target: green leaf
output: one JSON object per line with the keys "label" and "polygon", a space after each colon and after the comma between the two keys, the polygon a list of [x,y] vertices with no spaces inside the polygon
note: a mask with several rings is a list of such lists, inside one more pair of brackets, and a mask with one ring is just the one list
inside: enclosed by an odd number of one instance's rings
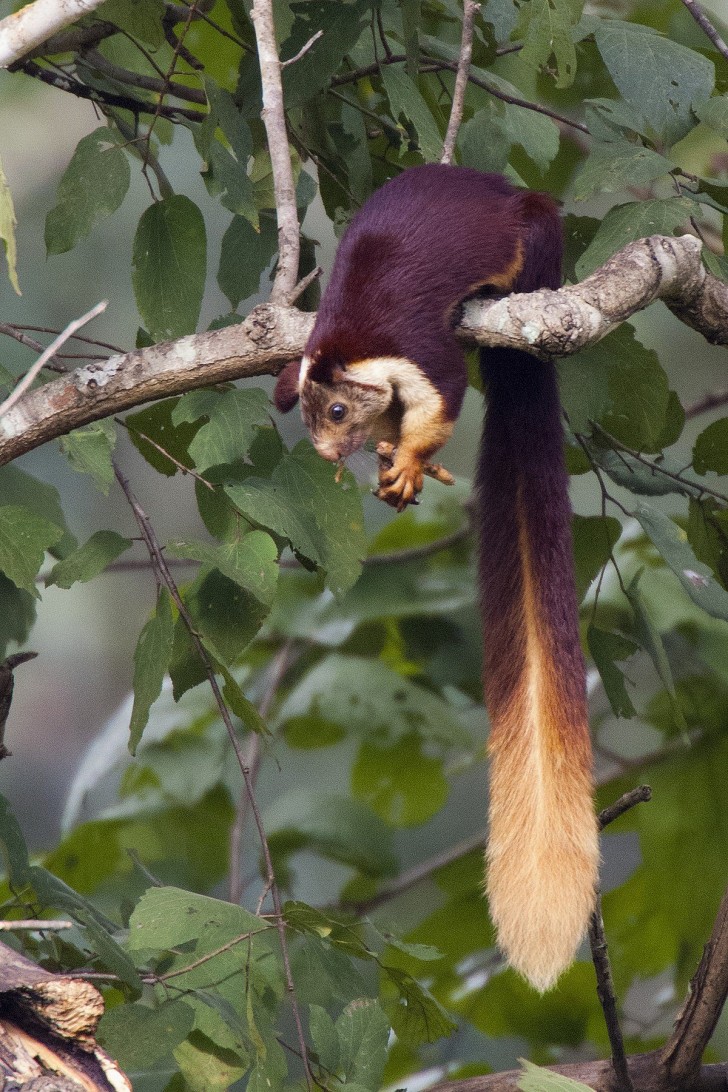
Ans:
{"label": "green leaf", "polygon": [[223,1092],[240,1079],[249,1067],[249,1060],[246,1053],[242,1057],[234,1050],[220,1046],[196,1028],[188,1038],[179,1044],[174,1051],[174,1055],[185,1083],[185,1092],[212,1092],[217,1089]]}
{"label": "green leaf", "polygon": [[337,468],[319,457],[308,441],[303,441],[275,467],[270,480],[252,477],[240,484],[227,485],[224,490],[233,503],[246,518],[286,538],[294,550],[327,571],[327,580],[334,594],[341,595],[353,585],[361,570],[361,562],[366,550],[360,494],[350,474],[345,473],[341,482],[336,482]]}
{"label": "green leaf", "polygon": [[553,60],[556,71],[556,86],[563,89],[572,85],[576,74],[576,54],[571,26],[576,22],[569,0],[534,0],[526,9],[522,8],[528,19],[523,50],[520,55],[520,61],[537,69],[547,66]]}
{"label": "green leaf", "polygon": [[704,474],[711,470],[719,474],[728,474],[728,418],[723,418],[712,423],[698,436],[693,449],[693,467],[698,474]]}
{"label": "green leaf", "polygon": [[613,549],[621,533],[621,524],[615,517],[583,517],[575,514],[572,523],[574,540],[575,572],[578,599],[581,601],[596,577],[609,560]]}
{"label": "green leaf", "polygon": [[433,692],[403,677],[381,662],[361,658],[331,655],[311,670],[291,692],[279,712],[277,720],[280,725],[286,724],[289,719],[313,712],[329,723],[342,725],[350,733],[359,733],[368,738],[395,742],[410,738],[413,732],[444,747],[469,747],[470,738],[457,719],[452,708]]}
{"label": "green leaf", "polygon": [[676,725],[684,732],[686,726],[683,713],[677,701],[674,681],[670,665],[661,636],[654,623],[649,606],[638,585],[641,574],[639,571],[625,591],[634,613],[634,622],[635,634],[643,647],[649,655],[657,673],[671,699]]}
{"label": "green leaf", "polygon": [[134,753],[147,723],[151,706],[160,694],[171,656],[174,627],[171,598],[166,588],[161,588],[155,613],[142,630],[134,655],[135,666],[133,687],[134,701],[130,724],[129,750]]}
{"label": "green leaf", "polygon": [[144,323],[155,341],[173,339],[195,331],[200,310],[206,277],[206,237],[204,221],[198,207],[185,195],[174,195],[151,205],[141,217],[134,239],[132,280],[137,304]]}
{"label": "green leaf", "polygon": [[6,798],[0,794],[0,849],[7,878],[16,892],[20,892],[30,881],[30,863],[27,846],[24,839],[21,828]]}
{"label": "green leaf", "polygon": [[61,450],[74,468],[80,472],[91,475],[97,487],[104,495],[108,494],[109,487],[115,478],[112,462],[112,455],[116,442],[116,430],[112,421],[104,420],[92,424],[84,428],[75,430],[60,439]]}
{"label": "green leaf", "polygon": [[631,202],[614,207],[605,216],[593,240],[576,265],[577,276],[581,280],[599,267],[614,253],[629,242],[656,234],[671,235],[687,225],[691,217],[700,217],[700,206],[694,199],[682,197]]}
{"label": "green leaf", "polygon": [[381,74],[392,112],[392,117],[396,122],[402,115],[411,122],[416,130],[420,149],[425,160],[432,163],[438,160],[442,151],[442,137],[431,112],[416,84],[402,68],[392,65],[383,68]]}
{"label": "green leaf", "polygon": [[[179,405],[185,399],[171,398],[156,403],[140,411],[128,414],[125,420],[131,441],[147,462],[159,472],[169,477],[175,476],[179,468],[176,464],[192,468],[193,462],[189,452],[189,446],[198,429],[198,425],[187,423],[184,417],[179,421],[175,416]],[[212,392],[193,392],[199,394]]]}
{"label": "green leaf", "polygon": [[58,491],[55,487],[40,480],[13,464],[0,468],[0,505],[21,505],[40,517],[49,519],[64,531],[63,537],[50,549],[53,557],[63,557],[77,548],[77,540],[68,530]]}
{"label": "green leaf", "polygon": [[131,1072],[148,1070],[172,1053],[175,1047],[185,1039],[194,1026],[195,1016],[193,1009],[183,998],[164,1002],[156,1009],[140,1003],[118,1005],[105,1013],[98,1027],[98,1037],[105,1050],[118,1061],[122,1068]]}
{"label": "green leaf", "polygon": [[339,1056],[340,1058],[339,1041],[334,1022],[324,1008],[312,1003],[309,1010],[309,1029],[314,1048],[320,1064],[331,1073],[337,1072],[340,1067]]}
{"label": "green leaf", "polygon": [[[203,471],[212,466],[235,462],[246,454],[260,427],[270,423],[270,406],[268,398],[263,390],[256,388],[248,388],[243,390],[233,389],[206,399],[204,412],[208,419],[189,444],[189,451],[198,470]],[[193,404],[189,396],[185,396],[172,414],[174,424],[178,424],[187,419],[185,415]],[[213,392],[204,392],[207,396]]]}
{"label": "green leaf", "polygon": [[13,641],[22,646],[27,639],[36,617],[35,604],[35,598],[29,593],[18,588],[6,577],[0,572],[0,655],[5,656],[9,642]]}
{"label": "green leaf", "polygon": [[264,822],[272,849],[277,854],[288,854],[307,845],[326,858],[350,865],[369,875],[389,874],[396,868],[391,849],[392,836],[387,827],[364,804],[344,796],[299,789],[281,796],[265,811]]}
{"label": "green leaf", "polygon": [[277,248],[277,229],[274,221],[269,215],[261,215],[257,232],[247,218],[235,215],[223,237],[217,281],[220,288],[229,300],[232,307],[236,309],[240,302],[248,299],[259,291],[262,274],[271,263]]}
{"label": "green leaf", "polygon": [[694,110],[700,120],[705,124],[725,138],[728,138],[728,95],[718,95],[696,105]]}
{"label": "green leaf", "polygon": [[108,21],[123,29],[131,38],[137,38],[158,49],[164,42],[163,16],[165,12],[163,0],[106,0],[96,14],[96,18]]}
{"label": "green leaf", "polygon": [[0,161],[0,239],[3,243],[8,269],[8,276],[11,284],[16,293],[21,296],[17,274],[17,249],[15,233],[15,228],[17,223],[15,215],[11,192]]}
{"label": "green leaf", "polygon": [[603,685],[615,716],[630,718],[637,715],[626,688],[624,674],[614,663],[625,659],[637,652],[637,645],[621,634],[603,630],[590,624],[587,635],[589,650],[602,679]]}
{"label": "green leaf", "polygon": [[377,815],[392,826],[407,827],[423,823],[443,808],[449,793],[449,785],[444,775],[442,761],[423,754],[421,740],[414,734],[388,744],[375,740],[365,741],[361,746],[351,774],[351,784],[354,795],[369,805]]}
{"label": "green leaf", "polygon": [[133,541],[114,532],[102,530],[94,533],[84,545],[54,566],[46,580],[46,586],[54,585],[63,588],[70,588],[75,582],[88,582],[100,573],[119,556],[133,545]]}
{"label": "green leaf", "polygon": [[393,1000],[386,1000],[386,1011],[392,1023],[392,1028],[400,1039],[413,1045],[430,1042],[451,1034],[456,1030],[457,1025],[436,998],[407,972],[395,967],[383,965],[382,970],[396,987],[398,996]]}
{"label": "green leaf", "polygon": [[278,551],[275,543],[267,533],[260,531],[252,531],[238,540],[217,546],[194,542],[170,542],[167,548],[169,554],[174,557],[196,560],[207,566],[217,569],[236,584],[254,595],[262,603],[270,605],[275,593],[278,575]]}
{"label": "green leaf", "polygon": [[617,192],[633,186],[643,186],[675,169],[674,163],[647,147],[625,141],[611,143],[594,144],[574,181],[574,199],[583,200],[598,192]]}
{"label": "green leaf", "polygon": [[634,513],[653,544],[665,562],[675,574],[690,598],[709,615],[728,621],[728,593],[716,580],[710,568],[697,559],[684,531],[664,513],[644,503],[639,503]]}
{"label": "green leaf", "polygon": [[226,930],[231,938],[269,929],[269,924],[241,907],[220,900],[170,887],[154,887],[147,890],[137,904],[129,922],[129,950],[168,949],[199,939],[209,931]]}
{"label": "green leaf", "polygon": [[678,494],[693,498],[700,497],[704,491],[703,484],[698,476],[685,466],[684,459],[661,455],[655,461],[639,460],[627,453],[603,448],[590,443],[590,452],[598,466],[604,470],[615,483],[628,489],[635,494],[651,496]]}
{"label": "green leaf", "polygon": [[20,505],[0,506],[0,570],[19,588],[28,592],[36,598],[40,598],[35,579],[44,559],[46,550],[62,538],[63,530],[49,520],[35,514]]}
{"label": "green leaf", "polygon": [[347,1085],[356,1083],[372,1092],[378,1092],[386,1060],[387,1046],[390,1030],[390,1023],[376,1000],[365,998],[349,1003],[336,1021],[335,1030],[339,1045],[339,1063]]}
{"label": "green leaf", "polygon": [[523,1069],[523,1075],[519,1078],[517,1087],[523,1092],[590,1092],[589,1086],[560,1074],[542,1068],[524,1059],[520,1059],[520,1063]]}
{"label": "green leaf", "polygon": [[122,203],[130,184],[130,168],[128,159],[123,147],[123,138],[108,127],[103,126],[81,139],[58,187],[57,205],[47,214],[45,226],[45,241],[48,254],[60,254],[72,249],[80,239],[88,235],[95,226],[115,211]]}
{"label": "green leaf", "polygon": [[310,0],[295,11],[297,15],[292,34],[284,44],[280,57],[284,61],[296,55],[320,28],[325,32],[296,63],[286,66],[283,71],[284,100],[287,109],[304,104],[327,85],[330,79],[338,70],[345,55],[354,47],[364,27],[370,11],[370,0]]}
{"label": "green leaf", "polygon": [[715,75],[713,63],[696,51],[655,33],[650,27],[621,20],[600,19],[595,25],[594,32],[596,43],[611,77],[623,98],[636,107],[646,124],[660,141],[670,145],[681,139],[693,126],[691,112],[693,105],[708,99],[713,89]]}

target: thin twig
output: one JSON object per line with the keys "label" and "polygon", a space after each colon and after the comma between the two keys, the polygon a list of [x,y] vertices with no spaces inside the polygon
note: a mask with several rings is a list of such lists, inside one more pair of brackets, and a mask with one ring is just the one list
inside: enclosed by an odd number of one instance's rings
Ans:
{"label": "thin twig", "polygon": [[312,283],[322,275],[324,271],[322,267],[317,265],[304,277],[300,280],[294,289],[289,299],[289,305],[293,305],[303,294]]}
{"label": "thin twig", "polygon": [[186,974],[236,946],[244,941],[248,940],[257,935],[275,928],[275,924],[266,925],[258,929],[241,934],[212,951],[207,953],[191,963],[181,968],[157,976],[157,981],[164,982],[172,978]]}
{"label": "thin twig", "polygon": [[715,28],[705,15],[695,0],[682,0],[683,4],[690,14],[706,35],[713,43],[724,58],[728,59],[728,46]]}
{"label": "thin twig", "polygon": [[23,920],[5,921],[0,921],[0,931],[11,932],[17,930],[63,930],[73,928],[75,923],[70,921],[51,919],[21,919]]}
{"label": "thin twig", "polygon": [[[12,338],[21,344],[29,348],[38,353],[43,353],[46,349],[41,343],[25,334],[18,328],[10,324],[4,323],[0,323],[0,333]],[[49,370],[62,374],[66,373],[68,369],[61,363],[57,357],[54,357],[46,363],[45,367]]]}
{"label": "thin twig", "polygon": [[79,318],[72,321],[42,354],[16,386],[11,393],[0,405],[0,417],[17,403],[24,393],[32,384],[39,373],[56,352],[72,335],[76,331],[103,312],[108,305],[108,301],[102,301],[93,308]]}
{"label": "thin twig", "polygon": [[699,399],[685,407],[685,414],[686,420],[691,419],[704,413],[728,405],[728,389],[709,392]]}
{"label": "thin twig", "polygon": [[261,77],[263,109],[261,115],[266,132],[271,162],[278,227],[278,263],[270,299],[272,303],[287,304],[296,286],[298,275],[300,244],[296,196],[286,125],[281,74],[281,65],[277,51],[272,0],[254,0],[250,15],[256,36]]}
{"label": "thin twig", "polygon": [[149,76],[126,69],[108,60],[98,50],[89,50],[80,58],[78,63],[101,72],[110,79],[125,86],[148,90],[163,97],[169,94],[177,98],[202,106],[207,106],[207,98],[204,91],[174,83],[169,80]]}
{"label": "thin twig", "polygon": [[286,930],[279,890],[276,882],[268,840],[255,794],[250,769],[246,764],[246,756],[218,683],[213,665],[167,565],[162,549],[149,520],[133,493],[128,481],[115,463],[114,472],[131,508],[151,558],[158,578],[168,589],[203,666],[219,712],[225,726],[243,776],[264,859],[267,887],[271,893],[284,970],[284,976],[302,1054],[307,1086],[311,1091],[313,1080],[307,1056],[305,1037],[291,970]]}
{"label": "thin twig", "polygon": [[[588,934],[597,982],[597,994],[603,1011],[612,1053],[612,1064],[622,1092],[633,1092],[633,1084],[629,1072],[623,1037],[618,1015],[615,989],[608,954],[608,949],[601,907],[601,894],[597,893],[595,908],[590,920]],[[637,804],[651,799],[651,789],[644,785],[626,793],[611,805],[599,812],[598,823],[601,832],[609,824]]]}
{"label": "thin twig", "polygon": [[451,109],[440,162],[449,165],[452,161],[458,132],[462,122],[465,93],[467,86],[472,53],[474,22],[475,17],[481,6],[476,0],[464,0],[461,43]]}
{"label": "thin twig", "polygon": [[672,1034],[661,1053],[661,1060],[669,1076],[671,1088],[686,1088],[691,1086],[700,1069],[701,1060],[728,997],[728,887],[723,896],[710,938],[706,945],[698,968],[690,983],[685,1003],[678,1017]]}
{"label": "thin twig", "polygon": [[[239,800],[235,820],[231,828],[229,843],[229,901],[237,904],[241,901],[245,887],[242,877],[242,851],[243,837],[248,811],[248,793],[242,792]],[[265,691],[258,707],[261,717],[266,720],[281,681],[290,665],[290,656],[293,643],[289,639],[278,650],[269,667],[269,675]],[[252,784],[256,786],[262,758],[262,741],[259,734],[251,733],[246,757]]]}
{"label": "thin twig", "polygon": [[319,29],[304,45],[294,56],[284,61],[280,62],[280,66],[281,70],[295,63],[302,58],[323,35],[323,30]]}

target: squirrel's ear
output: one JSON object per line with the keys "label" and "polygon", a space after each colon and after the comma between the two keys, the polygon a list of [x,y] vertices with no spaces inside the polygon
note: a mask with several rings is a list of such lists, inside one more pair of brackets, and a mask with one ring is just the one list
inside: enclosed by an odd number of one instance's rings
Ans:
{"label": "squirrel's ear", "polygon": [[308,370],[307,377],[313,382],[331,385],[341,381],[345,375],[345,370],[340,364],[329,357],[322,356],[313,360]]}
{"label": "squirrel's ear", "polygon": [[276,407],[279,411],[285,413],[290,411],[295,405],[299,399],[298,388],[301,361],[291,361],[283,370],[278,377],[274,391],[273,400]]}

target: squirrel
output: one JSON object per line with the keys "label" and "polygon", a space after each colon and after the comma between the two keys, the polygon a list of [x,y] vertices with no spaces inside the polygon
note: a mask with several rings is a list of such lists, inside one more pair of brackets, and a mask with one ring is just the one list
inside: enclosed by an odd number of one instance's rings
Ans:
{"label": "squirrel", "polygon": [[[479,351],[487,408],[476,480],[480,602],[483,622],[485,704],[489,714],[490,795],[485,887],[498,941],[510,964],[543,993],[572,962],[594,907],[599,857],[585,680],[573,570],[570,508],[555,365],[514,349],[488,349]],[[426,473],[447,482],[449,474],[430,460],[451,435],[467,386],[466,363],[453,329],[461,302],[477,293],[503,294],[561,287],[562,230],[558,208],[549,195],[518,189],[502,176],[454,166],[428,165],[406,169],[375,192],[353,218],[342,239],[303,358],[286,366],[278,378],[274,399],[279,410],[289,411],[298,400],[315,448],[325,459],[340,462],[372,439],[380,456],[378,497],[400,511],[417,500]]]}

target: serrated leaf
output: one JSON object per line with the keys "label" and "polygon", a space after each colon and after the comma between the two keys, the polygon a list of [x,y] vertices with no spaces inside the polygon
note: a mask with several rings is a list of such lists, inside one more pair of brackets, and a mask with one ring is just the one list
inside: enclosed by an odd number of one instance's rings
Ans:
{"label": "serrated leaf", "polygon": [[400,675],[379,661],[337,655],[330,656],[307,674],[289,695],[279,713],[276,721],[282,726],[291,718],[301,716],[312,711],[328,722],[344,726],[349,733],[360,733],[366,737],[392,741],[405,739],[415,733],[444,747],[468,747],[470,740],[450,706],[431,691]]}
{"label": "serrated leaf", "polygon": [[8,277],[13,288],[17,294],[21,295],[17,274],[17,248],[15,230],[17,224],[11,192],[0,161],[0,238],[3,242],[8,270]]}
{"label": "serrated leaf", "polygon": [[134,754],[148,720],[151,707],[161,692],[163,681],[170,662],[174,632],[171,598],[166,588],[161,588],[155,613],[142,630],[134,655],[135,668],[133,686],[134,700],[130,723],[129,750]]}
{"label": "serrated leaf", "polygon": [[237,308],[240,302],[258,293],[263,272],[271,263],[277,248],[277,229],[274,221],[269,215],[261,215],[257,232],[247,218],[235,216],[223,236],[217,282],[233,308]]}
{"label": "serrated leaf", "polygon": [[132,280],[138,309],[152,338],[157,341],[172,339],[194,332],[200,311],[206,276],[206,235],[203,217],[197,206],[185,195],[174,195],[151,205],[141,217],[134,238]]}
{"label": "serrated leaf", "polygon": [[637,714],[627,691],[625,675],[616,665],[615,661],[624,660],[637,651],[637,646],[631,641],[620,634],[603,630],[590,624],[587,634],[589,650],[602,679],[603,685],[615,716],[630,718]]}
{"label": "serrated leaf", "polygon": [[287,109],[307,102],[323,88],[340,67],[343,58],[355,45],[363,29],[370,10],[370,0],[311,0],[298,10],[292,34],[284,44],[281,54],[284,61],[298,53],[320,28],[325,32],[296,63],[286,66],[283,71],[284,100]]}
{"label": "serrated leaf", "polygon": [[438,160],[442,150],[442,138],[434,118],[426,102],[415,83],[404,70],[393,65],[383,68],[381,74],[395,122],[402,116],[410,121],[416,130],[420,149],[425,160],[432,163]]}
{"label": "serrated leaf", "polygon": [[672,171],[676,167],[673,162],[647,147],[625,141],[611,143],[593,144],[574,181],[574,199],[580,201],[598,192],[617,192],[633,186],[642,186]]}
{"label": "serrated leaf", "polygon": [[399,1038],[413,1045],[431,1042],[453,1033],[457,1026],[437,999],[408,973],[398,968],[383,965],[382,970],[396,987],[398,996],[394,1002],[388,1002],[386,1008],[387,1013],[391,1020],[393,1029]]}
{"label": "serrated leaf", "polygon": [[35,578],[43,562],[46,550],[62,538],[63,530],[49,520],[34,514],[28,509],[19,505],[0,506],[0,570],[19,588],[28,592],[36,598],[40,598]]}
{"label": "serrated leaf", "polygon": [[165,1002],[156,1009],[140,1003],[118,1005],[105,1013],[98,1027],[98,1037],[107,1052],[118,1061],[123,1068],[132,1072],[150,1069],[159,1061],[172,1053],[175,1047],[186,1038],[194,1025],[195,1017],[194,1009],[183,998]]}
{"label": "serrated leaf", "polygon": [[[270,406],[266,392],[256,388],[241,390],[233,389],[206,400],[205,413],[209,421],[201,427],[189,444],[189,451],[198,470],[203,471],[212,466],[235,462],[246,454],[260,427],[270,423]],[[173,415],[173,420],[176,424],[185,419],[183,415],[190,403],[184,399]]]}
{"label": "serrated leaf", "polygon": [[68,531],[57,488],[20,469],[17,465],[11,464],[0,468],[0,506],[18,504],[43,518],[49,519],[64,531],[63,537],[52,547],[51,552],[54,557],[64,557],[77,547],[77,539]]}
{"label": "serrated leaf", "polygon": [[364,998],[350,1003],[336,1021],[335,1029],[339,1044],[340,1066],[345,1076],[345,1085],[358,1084],[364,1089],[378,1092],[385,1064],[390,1027],[389,1021],[376,1000]]}
{"label": "serrated leaf", "polygon": [[688,223],[691,217],[700,216],[700,207],[696,200],[683,196],[673,198],[631,202],[614,207],[605,216],[592,242],[576,264],[576,271],[579,279],[583,279],[601,265],[614,253],[629,242],[656,234],[671,235]]}
{"label": "serrated leaf", "polygon": [[728,418],[723,418],[712,423],[698,436],[693,449],[693,467],[698,474],[704,474],[711,470],[721,475],[728,473]]}
{"label": "serrated leaf", "polygon": [[[169,398],[156,403],[140,411],[126,415],[125,421],[131,441],[143,457],[154,469],[168,477],[174,476],[179,468],[177,464],[188,467],[193,465],[188,446],[197,432],[197,425],[190,423],[183,417],[178,420],[176,415],[178,407],[185,399]],[[212,394],[208,391],[199,392],[193,394]]]}
{"label": "serrated leaf", "polygon": [[664,143],[670,145],[681,139],[692,128],[691,108],[709,98],[713,89],[715,74],[713,63],[695,51],[658,34],[649,27],[623,20],[600,19],[595,25],[594,33],[597,46],[611,77],[623,98],[634,105],[654,134]]}
{"label": "serrated leaf", "polygon": [[63,588],[70,588],[76,582],[88,582],[100,573],[113,561],[133,545],[133,541],[114,532],[102,530],[93,534],[85,544],[54,566],[46,580],[46,586],[54,585]]}
{"label": "serrated leaf", "polygon": [[[165,886],[149,888],[136,905],[129,922],[129,947],[131,951],[151,949],[169,949],[205,938],[209,948],[213,950],[227,939],[268,932],[271,924],[241,907],[221,900],[197,894],[177,888]],[[186,956],[185,964],[193,961]]]}
{"label": "serrated leaf", "polygon": [[239,586],[253,594],[262,603],[270,605],[275,593],[278,575],[278,551],[275,543],[269,535],[261,531],[253,531],[236,540],[217,546],[194,542],[170,542],[166,549],[172,557],[191,559],[218,570]]}
{"label": "serrated leaf", "polygon": [[94,423],[84,428],[75,430],[60,439],[61,450],[76,470],[90,475],[101,492],[106,496],[114,477],[112,455],[116,442],[116,432],[113,422],[107,420]]}
{"label": "serrated leaf", "polygon": [[360,494],[350,474],[344,474],[342,482],[336,482],[336,467],[320,458],[308,441],[301,441],[290,455],[284,457],[275,468],[269,480],[255,477],[248,478],[242,483],[225,486],[225,491],[233,503],[246,518],[286,538],[295,551],[326,570],[328,583],[336,595],[341,595],[354,584],[361,570],[361,561],[366,551]]}
{"label": "serrated leaf", "polygon": [[526,31],[524,45],[520,58],[524,63],[539,69],[549,64],[552,58],[556,69],[556,85],[559,89],[568,87],[573,83],[576,72],[576,54],[571,26],[575,21],[569,0],[533,0],[526,10],[529,19]]}
{"label": "serrated leaf", "polygon": [[638,585],[641,573],[638,573],[625,591],[634,613],[635,632],[641,644],[647,652],[671,700],[675,721],[680,730],[684,731],[686,726],[683,714],[677,701],[674,681],[670,665],[661,636],[654,623],[649,606]]}
{"label": "serrated leaf", "polygon": [[572,523],[574,541],[575,573],[578,600],[581,601],[592,583],[611,556],[611,552],[621,533],[621,524],[615,517],[583,517],[575,514]]}
{"label": "serrated leaf", "polygon": [[45,225],[45,241],[48,254],[59,254],[68,251],[82,238],[89,234],[93,228],[121,205],[130,184],[130,168],[127,156],[122,147],[123,139],[111,129],[104,125],[80,140],[69,164],[60,181],[56,206],[49,211]]}
{"label": "serrated leaf", "polygon": [[728,139],[728,95],[719,95],[710,98],[706,101],[697,104],[694,108],[696,114],[701,121],[723,137]]}
{"label": "serrated leaf", "polygon": [[590,1092],[589,1086],[565,1076],[538,1066],[524,1059],[519,1059],[524,1072],[518,1081],[517,1087],[523,1092]]}
{"label": "serrated leaf", "polygon": [[728,621],[728,592],[716,580],[710,568],[697,559],[684,531],[664,513],[642,502],[636,508],[634,514],[664,561],[675,574],[690,598],[711,616]]}

